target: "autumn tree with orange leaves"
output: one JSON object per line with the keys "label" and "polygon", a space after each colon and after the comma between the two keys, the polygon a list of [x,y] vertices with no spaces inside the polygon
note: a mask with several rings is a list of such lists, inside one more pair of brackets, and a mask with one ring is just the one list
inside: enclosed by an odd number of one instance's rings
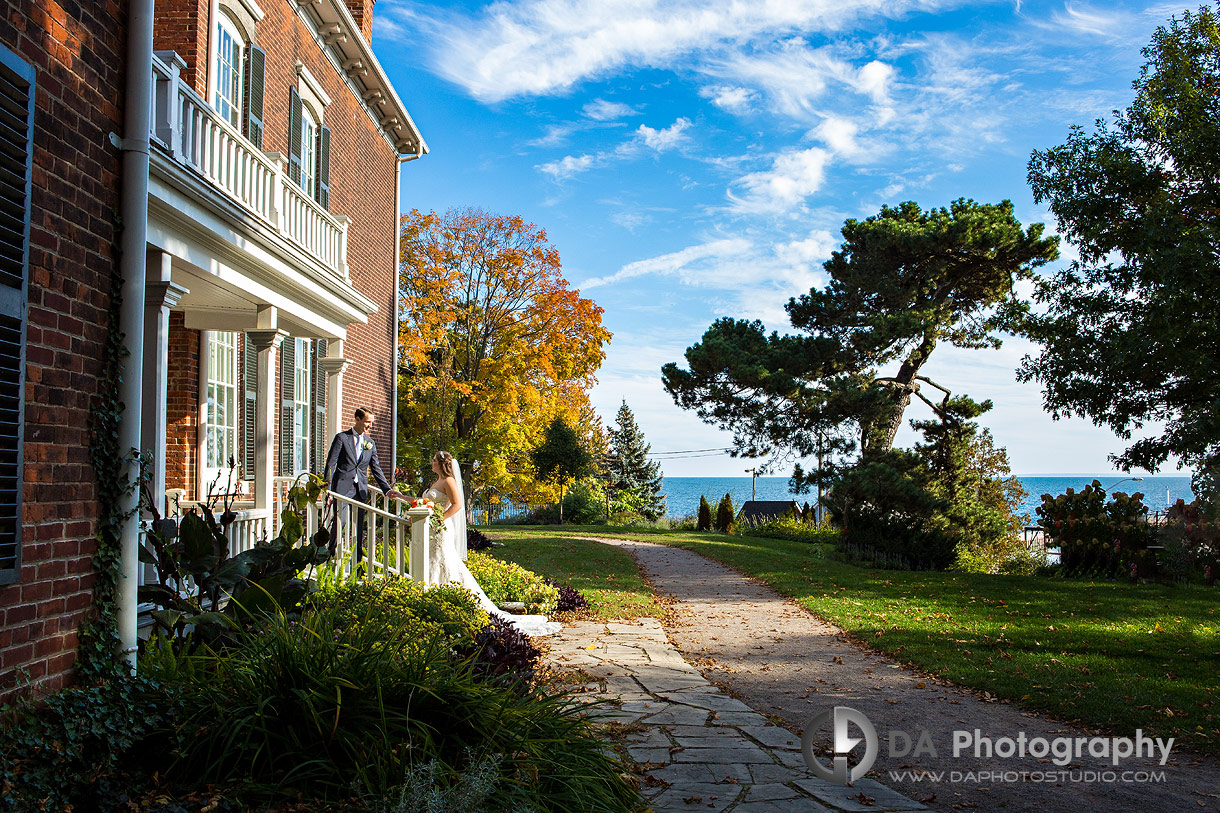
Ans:
{"label": "autumn tree with orange leaves", "polygon": [[601,324],[603,309],[573,290],[562,276],[559,253],[547,240],[545,231],[517,216],[493,215],[477,209],[452,209],[441,215],[414,210],[401,218],[399,305],[399,468],[423,476],[436,449],[449,449],[462,462],[466,490],[476,497],[550,498],[549,488],[534,482],[528,459],[554,417],[563,417],[598,451],[605,438],[599,421],[589,404],[588,393],[612,335]]}

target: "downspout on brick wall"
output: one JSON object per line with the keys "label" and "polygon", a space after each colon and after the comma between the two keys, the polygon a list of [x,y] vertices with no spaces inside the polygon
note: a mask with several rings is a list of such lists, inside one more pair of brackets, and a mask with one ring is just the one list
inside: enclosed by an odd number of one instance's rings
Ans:
{"label": "downspout on brick wall", "polygon": [[141,418],[146,255],[148,214],[149,138],[151,119],[154,0],[130,0],[123,137],[121,141],[122,161],[122,196],[120,206],[122,221],[119,270],[122,279],[120,321],[126,355],[119,395],[124,408],[119,428],[119,450],[127,459],[124,474],[128,482],[138,484],[123,495],[121,508],[124,516],[120,539],[120,572],[117,600],[119,647],[118,657],[125,661],[132,672],[136,672],[137,618],[138,549],[140,543],[139,480],[139,461],[130,459],[129,453],[142,447],[142,425]]}
{"label": "downspout on brick wall", "polygon": [[396,186],[394,216],[395,245],[394,260],[395,271],[394,276],[393,363],[391,401],[391,456],[393,469],[397,474],[397,451],[399,434],[398,421],[399,329],[401,315],[399,306],[401,241],[401,220],[402,170],[403,164],[420,158],[421,154],[398,156],[396,168]]}

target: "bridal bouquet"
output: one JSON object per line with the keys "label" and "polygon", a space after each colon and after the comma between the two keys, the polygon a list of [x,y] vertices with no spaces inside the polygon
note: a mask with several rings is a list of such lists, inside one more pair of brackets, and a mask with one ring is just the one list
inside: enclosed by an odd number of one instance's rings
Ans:
{"label": "bridal bouquet", "polygon": [[444,512],[441,507],[431,500],[423,497],[408,499],[409,508],[428,508],[431,512],[431,534],[432,542],[439,546],[444,532]]}

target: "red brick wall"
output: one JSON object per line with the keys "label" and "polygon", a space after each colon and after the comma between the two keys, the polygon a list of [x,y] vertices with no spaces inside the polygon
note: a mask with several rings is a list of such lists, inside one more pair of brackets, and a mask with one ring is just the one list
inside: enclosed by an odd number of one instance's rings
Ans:
{"label": "red brick wall", "polygon": [[182,74],[184,80],[206,99],[207,95],[207,71],[210,25],[209,20],[210,0],[155,0],[154,50],[174,50],[188,63]]}
{"label": "red brick wall", "polygon": [[346,4],[355,21],[361,28],[364,37],[366,41],[371,42],[373,7],[376,0],[346,0]]}
{"label": "red brick wall", "polygon": [[119,205],[120,157],[106,134],[122,131],[120,108],[126,28],[126,3],[110,0],[64,7],[50,0],[11,0],[0,25],[0,42],[37,67],[27,346],[22,565],[19,582],[0,587],[0,697],[11,691],[22,672],[48,690],[66,685],[72,672],[78,630],[91,602],[92,560],[97,515],[96,484],[88,453],[89,404],[99,387],[98,370],[106,335],[109,284],[114,270],[114,213]]}
{"label": "red brick wall", "polygon": [[185,328],[182,313],[171,313],[168,349],[166,468],[167,488],[185,488],[187,499],[197,499],[199,416],[200,360],[200,332]]}

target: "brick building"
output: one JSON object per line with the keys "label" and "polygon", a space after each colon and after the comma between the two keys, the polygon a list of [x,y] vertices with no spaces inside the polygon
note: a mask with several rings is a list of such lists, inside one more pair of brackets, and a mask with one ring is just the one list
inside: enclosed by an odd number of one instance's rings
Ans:
{"label": "brick building", "polygon": [[[353,406],[367,405],[381,416],[373,432],[384,459],[393,460],[398,180],[400,163],[427,148],[370,48],[371,0],[155,0],[151,62],[152,108],[149,135],[142,341],[132,346],[143,375],[139,412],[140,446],[154,456],[152,495],[163,504],[167,493],[198,502],[215,489],[241,493],[233,536],[249,539],[270,528],[277,479],[321,469],[330,435],[349,423]],[[21,0],[10,5],[0,33],[5,114],[16,115],[21,83],[33,88],[32,138],[25,141],[29,193],[22,222],[28,234],[12,240],[29,258],[0,270],[1,281],[30,301],[22,346],[21,297],[3,299],[0,353],[14,360],[0,385],[0,420],[19,442],[15,458],[0,446],[0,503],[7,488],[22,497],[11,517],[0,514],[0,693],[12,685],[17,669],[48,685],[61,685],[71,673],[76,630],[89,604],[97,504],[87,431],[90,397],[108,383],[97,380],[118,236],[113,214],[122,208],[121,135],[130,1],[60,6],[51,0]],[[228,481],[230,459],[239,465],[234,482]]]}

